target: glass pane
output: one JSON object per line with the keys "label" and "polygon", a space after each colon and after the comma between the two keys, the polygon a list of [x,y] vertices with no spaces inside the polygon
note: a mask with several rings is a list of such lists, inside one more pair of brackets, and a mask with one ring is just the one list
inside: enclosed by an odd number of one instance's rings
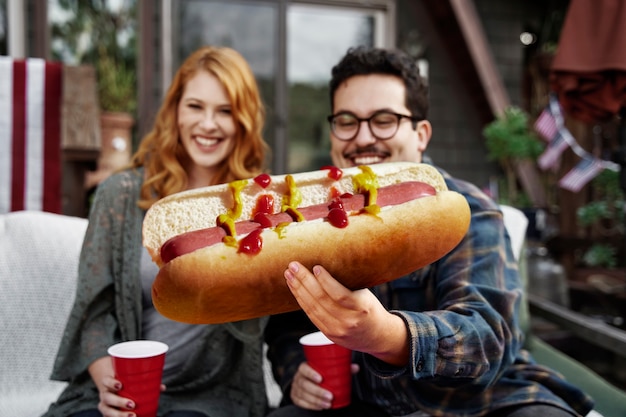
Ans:
{"label": "glass pane", "polygon": [[287,19],[287,72],[289,92],[289,112],[288,133],[289,147],[288,172],[313,170],[330,163],[329,154],[329,129],[325,118],[330,112],[330,102],[328,88],[331,69],[343,55],[349,47],[359,45],[374,45],[376,32],[383,29],[376,27],[377,20],[374,11],[298,5],[293,5],[288,8]]}
{"label": "glass pane", "polygon": [[69,65],[75,65],[89,63],[106,72],[112,68],[97,67],[103,60],[108,59],[114,62],[113,67],[124,65],[131,69],[136,67],[136,54],[137,22],[136,18],[137,0],[131,0],[108,2],[71,2],[59,0],[48,0],[48,22],[51,33],[51,51],[53,59],[60,60]]}
{"label": "glass pane", "polygon": [[174,40],[174,71],[191,52],[203,45],[227,46],[237,50],[247,59],[257,79],[267,113],[267,120],[264,132],[264,136],[273,149],[275,144],[275,97],[278,56],[277,48],[278,42],[278,10],[276,5],[229,1],[187,0],[176,2],[179,17],[175,23],[174,32],[180,37]]}
{"label": "glass pane", "polygon": [[8,55],[8,44],[7,40],[8,36],[7,7],[7,0],[0,0],[0,55]]}

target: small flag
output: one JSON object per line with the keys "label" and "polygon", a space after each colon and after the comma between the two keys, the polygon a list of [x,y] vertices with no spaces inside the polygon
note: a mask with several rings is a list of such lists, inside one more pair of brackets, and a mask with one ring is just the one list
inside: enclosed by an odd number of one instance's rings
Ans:
{"label": "small flag", "polygon": [[534,127],[537,133],[548,142],[551,142],[555,136],[558,132],[558,127],[554,116],[551,111],[550,106],[546,106],[546,107],[541,113],[535,122]]}
{"label": "small flag", "polygon": [[567,141],[565,139],[564,135],[559,132],[557,134],[539,157],[537,162],[539,167],[544,170],[554,167],[563,151],[569,146]]}
{"label": "small flag", "polygon": [[559,181],[559,186],[573,192],[578,192],[584,186],[601,172],[605,167],[603,160],[593,157],[583,159]]}

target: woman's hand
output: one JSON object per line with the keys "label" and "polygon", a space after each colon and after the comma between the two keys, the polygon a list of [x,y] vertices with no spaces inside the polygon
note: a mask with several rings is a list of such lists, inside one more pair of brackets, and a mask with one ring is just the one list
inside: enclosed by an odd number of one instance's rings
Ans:
{"label": "woman's hand", "polygon": [[[294,377],[291,388],[290,397],[294,404],[302,408],[313,410],[321,410],[330,408],[333,397],[332,393],[319,385],[322,380],[322,376],[305,362],[300,365]],[[358,373],[359,368],[357,364],[352,364],[352,374]]]}
{"label": "woman's hand", "polygon": [[300,364],[292,383],[290,396],[294,404],[300,407],[312,410],[320,410],[330,408],[332,399],[332,393],[318,385],[322,379],[321,375],[318,373],[305,362]]}
{"label": "woman's hand", "polygon": [[122,387],[122,383],[118,380],[114,378],[114,372],[111,358],[107,356],[96,360],[88,368],[90,374],[99,391],[100,401],[98,405],[98,410],[102,413],[104,417],[130,417],[135,415],[132,411],[135,407],[135,403],[130,399],[119,396],[118,392]]}

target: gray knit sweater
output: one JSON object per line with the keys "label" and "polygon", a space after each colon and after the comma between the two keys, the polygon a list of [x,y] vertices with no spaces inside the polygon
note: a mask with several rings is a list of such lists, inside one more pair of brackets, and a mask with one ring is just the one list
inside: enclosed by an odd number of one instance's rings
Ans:
{"label": "gray knit sweater", "polygon": [[[143,177],[143,169],[126,171],[113,175],[99,186],[94,199],[80,259],[78,283],[75,302],[65,329],[51,378],[55,380],[68,381],[69,385],[47,412],[46,417],[63,417],[81,410],[96,408],[99,400],[96,388],[87,371],[89,364],[106,354],[107,347],[117,342],[142,338],[142,313],[140,271],[142,222],[145,212],[136,206]],[[203,412],[210,417],[258,417],[266,413],[266,398],[262,367],[262,334],[266,318],[222,325],[207,325],[197,351],[189,359],[180,373],[161,395],[159,417],[172,410],[194,410]]]}

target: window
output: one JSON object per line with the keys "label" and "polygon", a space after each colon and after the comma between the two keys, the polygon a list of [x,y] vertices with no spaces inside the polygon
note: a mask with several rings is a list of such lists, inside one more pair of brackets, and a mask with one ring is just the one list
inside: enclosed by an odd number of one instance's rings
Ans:
{"label": "window", "polygon": [[330,112],[330,104],[328,84],[331,68],[345,53],[350,46],[361,45],[372,46],[381,42],[376,42],[377,23],[380,19],[382,12],[367,10],[293,4],[288,8],[287,19],[287,80],[289,96],[288,105],[289,122],[287,128],[289,156],[287,162],[287,171],[292,172],[312,170],[331,163],[329,156],[329,130],[326,117]]}
{"label": "window", "polygon": [[394,0],[372,0],[365,5],[359,1],[341,1],[339,6],[334,1],[298,2],[286,0],[163,0],[163,62],[165,66],[163,90],[167,88],[175,70],[189,53],[204,44],[230,46],[239,51],[249,62],[258,80],[267,110],[265,137],[272,149],[272,172],[276,174],[314,169],[328,162],[328,129],[325,117],[330,110],[327,85],[332,67],[350,46],[361,44],[384,46],[393,45]]}
{"label": "window", "polygon": [[0,55],[8,55],[8,30],[7,7],[7,0],[0,0]]}

